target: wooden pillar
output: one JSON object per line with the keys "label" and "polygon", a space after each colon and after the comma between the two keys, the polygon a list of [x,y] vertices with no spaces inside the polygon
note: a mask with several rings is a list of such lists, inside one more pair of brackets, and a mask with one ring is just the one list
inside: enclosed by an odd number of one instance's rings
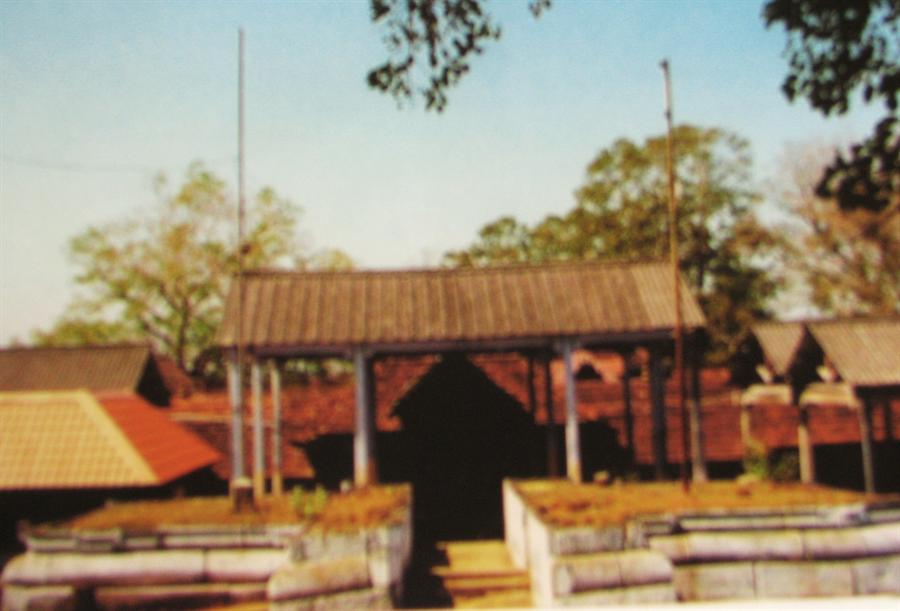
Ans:
{"label": "wooden pillar", "polygon": [[690,344],[690,369],[691,393],[688,403],[688,408],[690,424],[690,435],[692,471],[692,481],[700,483],[706,482],[708,478],[706,464],[703,452],[702,411],[702,392],[700,370],[700,358],[698,341],[694,338]]}
{"label": "wooden pillar", "polygon": [[243,394],[241,386],[240,366],[236,349],[231,349],[229,353],[229,357],[227,365],[227,375],[231,412],[231,473],[232,483],[239,478],[244,477],[244,441],[243,418]]}
{"label": "wooden pillar", "polygon": [[563,355],[565,379],[566,417],[565,435],[567,475],[570,481],[577,483],[582,481],[580,444],[575,382],[572,359],[573,342],[567,339],[561,346]]}
{"label": "wooden pillar", "polygon": [[282,404],[281,371],[279,363],[273,359],[268,362],[270,378],[270,390],[272,398],[272,432],[271,437],[272,459],[272,494],[280,497],[283,493],[283,457],[282,436]]}
{"label": "wooden pillar", "polygon": [[626,449],[629,462],[628,468],[633,468],[637,464],[634,431],[634,419],[630,381],[631,381],[630,353],[621,353],[624,364],[624,368],[621,380],[622,389],[624,425],[627,448]]}
{"label": "wooden pillar", "polygon": [[266,478],[265,469],[265,445],[263,415],[262,385],[262,368],[259,360],[254,359],[251,368],[251,378],[253,421],[253,466],[252,473],[254,498],[259,499],[265,495],[265,482]]}
{"label": "wooden pillar", "polygon": [[553,382],[551,368],[552,355],[548,352],[543,360],[543,364],[545,387],[545,401],[547,416],[546,435],[547,457],[547,472],[550,477],[557,477],[559,474],[558,455],[556,439],[556,429],[553,394]]}
{"label": "wooden pillar", "polygon": [[865,492],[871,494],[875,492],[875,483],[873,453],[870,419],[870,405],[869,396],[864,396],[858,406],[858,411],[861,445],[863,469]]}
{"label": "wooden pillar", "polygon": [[740,407],[740,419],[739,424],[740,426],[741,440],[745,458],[753,445],[752,428],[752,422],[751,418],[752,404],[744,401],[743,396],[738,391],[734,391],[732,398],[732,403],[737,402]]}
{"label": "wooden pillar", "polygon": [[815,482],[815,469],[813,449],[810,438],[808,425],[809,411],[808,406],[801,404],[798,408],[798,448],[800,475],[801,482],[809,484]]}
{"label": "wooden pillar", "polygon": [[356,402],[355,411],[354,456],[354,481],[356,486],[367,486],[376,482],[376,467],[374,457],[374,420],[372,416],[370,377],[370,359],[362,348],[356,348],[353,353],[353,358],[355,377],[355,396]]}
{"label": "wooden pillar", "polygon": [[667,462],[666,439],[666,412],[665,389],[665,379],[658,349],[655,347],[649,350],[649,369],[652,421],[652,435],[655,479],[660,480],[665,479]]}
{"label": "wooden pillar", "polygon": [[534,376],[535,372],[534,361],[534,354],[528,353],[526,357],[527,359],[527,374],[528,410],[533,419],[536,415],[536,392]]}

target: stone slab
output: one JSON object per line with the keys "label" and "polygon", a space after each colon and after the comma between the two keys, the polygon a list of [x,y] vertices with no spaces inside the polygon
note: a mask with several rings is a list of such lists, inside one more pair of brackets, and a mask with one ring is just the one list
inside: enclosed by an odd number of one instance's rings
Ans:
{"label": "stone slab", "polygon": [[289,561],[289,552],[284,549],[253,549],[219,550],[214,549],[205,552],[205,575],[207,580],[217,582],[266,582],[280,567]]}
{"label": "stone slab", "polygon": [[38,586],[34,587],[11,585],[5,585],[2,590],[2,611],[74,611],[77,607],[77,601],[75,589],[70,586]]}
{"label": "stone slab", "polygon": [[693,532],[688,534],[657,537],[650,540],[650,548],[665,554],[674,564],[691,563],[702,563],[720,561],[748,561],[770,559],[802,559],[804,555],[804,540],[799,531],[791,530],[772,530],[748,532]]}
{"label": "stone slab", "polygon": [[265,600],[266,592],[265,584],[205,583],[207,584],[188,584],[121,587],[111,586],[97,588],[94,592],[94,604],[98,609],[159,608],[199,608]]}
{"label": "stone slab", "polygon": [[350,556],[293,562],[283,566],[269,578],[267,589],[268,600],[279,601],[307,598],[329,593],[370,588],[371,584],[367,558],[364,553]]}
{"label": "stone slab", "polygon": [[881,594],[893,594],[900,595],[900,555],[854,560],[851,564],[853,575],[855,593],[860,595]]}
{"label": "stone slab", "polygon": [[829,597],[836,596],[852,596],[854,592],[853,576],[849,562],[813,562],[759,562],[754,565],[754,575],[756,586],[756,597],[762,598]]}
{"label": "stone slab", "polygon": [[297,600],[275,601],[269,603],[269,611],[344,611],[364,609],[390,609],[394,608],[390,595],[386,592],[374,589],[364,589],[311,597]]}
{"label": "stone slab", "polygon": [[755,586],[753,564],[749,562],[732,562],[726,563],[683,565],[674,567],[673,584],[679,600],[700,601],[731,599],[746,599],[755,597]]}

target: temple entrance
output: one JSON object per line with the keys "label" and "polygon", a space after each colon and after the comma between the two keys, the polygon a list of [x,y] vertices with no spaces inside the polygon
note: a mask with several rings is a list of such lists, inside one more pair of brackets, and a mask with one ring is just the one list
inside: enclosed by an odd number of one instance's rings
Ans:
{"label": "temple entrance", "polygon": [[540,462],[542,449],[539,430],[521,404],[491,381],[484,372],[461,355],[444,356],[394,408],[403,425],[399,440],[405,478],[412,483],[414,499],[415,536],[420,543],[448,540],[498,538],[503,534],[501,487],[503,478],[536,475],[535,465]]}

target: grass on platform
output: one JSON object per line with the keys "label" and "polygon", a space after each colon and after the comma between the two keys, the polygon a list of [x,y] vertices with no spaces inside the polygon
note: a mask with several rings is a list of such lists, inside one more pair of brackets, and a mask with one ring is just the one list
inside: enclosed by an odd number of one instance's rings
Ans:
{"label": "grass on platform", "polygon": [[256,510],[238,513],[232,512],[230,500],[226,497],[199,497],[114,503],[67,521],[61,526],[74,529],[104,529],[119,528],[137,530],[148,530],[167,525],[248,525],[309,523],[331,530],[349,530],[395,522],[401,519],[410,501],[409,487],[400,486],[374,486],[341,493],[330,493],[319,515],[307,518],[293,506],[290,493],[280,497],[266,497],[257,502]]}
{"label": "grass on platform", "polygon": [[900,500],[898,496],[872,495],[820,486],[795,483],[747,482],[719,481],[693,485],[686,492],[679,482],[629,483],[618,483],[608,486],[593,484],[574,484],[567,481],[542,480],[518,483],[519,488],[528,503],[549,523],[560,526],[574,526],[587,525],[598,526],[622,524],[636,516],[720,509],[738,509],[823,506],[883,500]]}

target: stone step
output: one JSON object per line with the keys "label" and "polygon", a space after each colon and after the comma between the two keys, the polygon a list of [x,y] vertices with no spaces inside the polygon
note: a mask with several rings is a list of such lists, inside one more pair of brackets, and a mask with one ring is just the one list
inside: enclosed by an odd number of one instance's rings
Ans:
{"label": "stone step", "polygon": [[527,572],[514,566],[503,541],[491,540],[487,541],[472,541],[440,542],[437,547],[447,558],[447,564],[431,567],[431,574],[440,579],[444,589],[452,599],[454,607],[476,608],[521,607],[531,607],[530,581]]}

